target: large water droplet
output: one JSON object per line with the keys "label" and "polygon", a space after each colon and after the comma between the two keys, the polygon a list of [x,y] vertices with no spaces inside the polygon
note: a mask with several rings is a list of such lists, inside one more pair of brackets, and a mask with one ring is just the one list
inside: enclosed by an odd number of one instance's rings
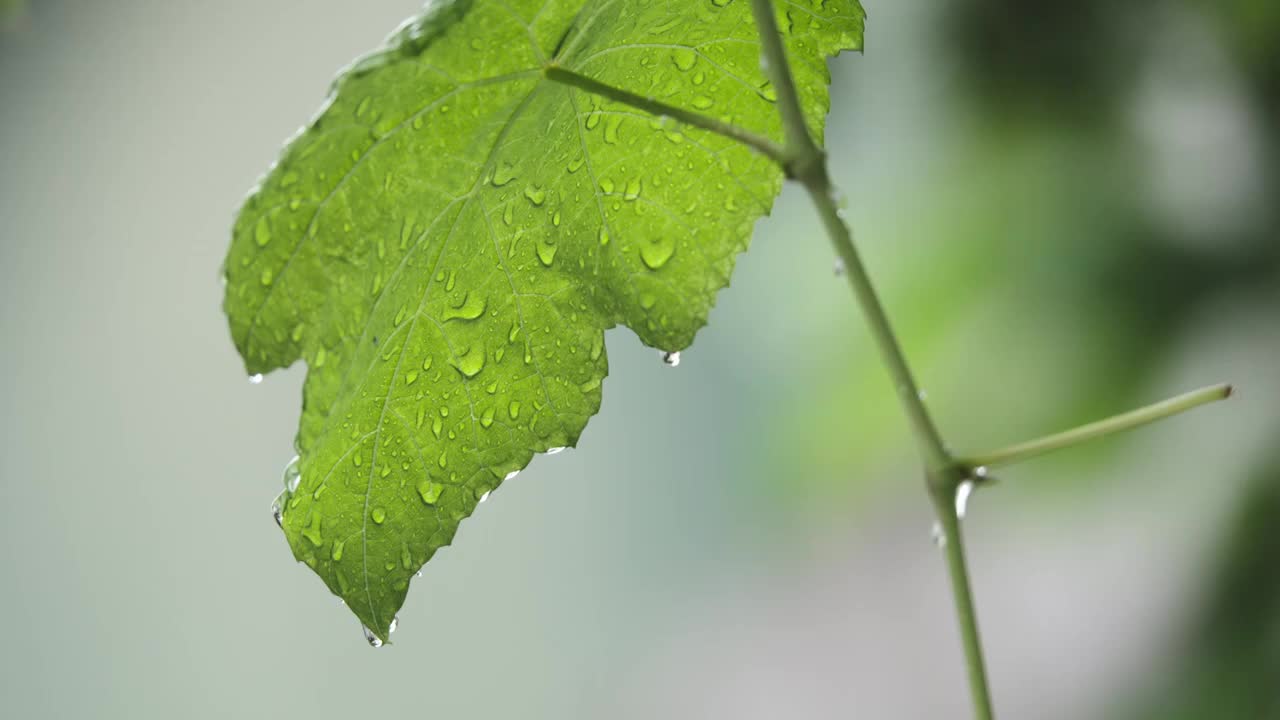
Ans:
{"label": "large water droplet", "polygon": [[531,185],[525,188],[524,195],[534,206],[541,206],[545,201],[546,197],[546,193],[545,189],[537,185]]}
{"label": "large water droplet", "polygon": [[366,626],[362,626],[362,630],[365,638],[369,645],[375,648],[381,647],[383,645],[383,641],[379,638]]}
{"label": "large water droplet", "polygon": [[971,481],[964,481],[958,486],[955,496],[955,509],[957,517],[963,519],[965,516],[968,502],[975,484]]}
{"label": "large water droplet", "polygon": [[460,356],[456,357],[452,362],[455,368],[465,377],[469,379],[475,376],[483,369],[486,359],[485,352],[483,346],[473,346]]}
{"label": "large water droplet", "polygon": [[443,485],[438,483],[434,483],[428,480],[423,480],[418,484],[417,489],[424,503],[431,505],[435,505],[444,489]]}
{"label": "large water droplet", "polygon": [[673,352],[662,352],[662,360],[665,365],[669,367],[677,367],[680,363],[681,359],[681,355],[679,351]]}
{"label": "large water droplet", "polygon": [[301,479],[300,466],[300,457],[295,455],[286,466],[283,472],[283,484],[287,492],[291,494],[297,491]]}
{"label": "large water droplet", "polygon": [[260,384],[263,380],[263,375],[260,373],[251,375],[248,379],[250,384],[255,385]]}
{"label": "large water droplet", "polygon": [[272,236],[270,227],[267,216],[260,217],[255,226],[254,234],[256,243],[260,246],[266,246],[270,241]]}
{"label": "large water droplet", "polygon": [[672,59],[676,67],[682,72],[686,72],[693,68],[696,63],[697,57],[696,52],[688,48],[678,48],[672,52]]}
{"label": "large water droplet", "polygon": [[514,167],[510,162],[502,161],[495,169],[491,181],[494,186],[504,186],[510,183],[516,176],[516,172]]}
{"label": "large water droplet", "polygon": [[550,267],[553,263],[558,248],[547,239],[542,239],[537,242],[535,246],[535,250],[540,262],[545,266]]}
{"label": "large water droplet", "polygon": [[652,241],[642,244],[640,249],[641,259],[650,270],[657,270],[663,267],[673,255],[676,247],[674,241],[666,237],[659,237]]}
{"label": "large water droplet", "polygon": [[446,322],[454,319],[473,320],[479,317],[486,310],[486,299],[478,293],[467,292],[454,306],[445,308],[441,315],[441,320]]}
{"label": "large water droplet", "polygon": [[271,507],[272,516],[278,527],[283,527],[283,511],[284,505],[287,501],[288,497],[288,492],[281,492],[273,501]]}

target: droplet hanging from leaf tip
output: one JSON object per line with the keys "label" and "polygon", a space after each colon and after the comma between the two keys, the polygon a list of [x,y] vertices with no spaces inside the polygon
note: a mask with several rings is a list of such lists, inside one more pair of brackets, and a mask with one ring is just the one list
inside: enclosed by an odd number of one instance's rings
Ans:
{"label": "droplet hanging from leaf tip", "polygon": [[272,501],[271,510],[273,518],[278,527],[283,528],[283,508],[286,501],[287,493],[283,492]]}
{"label": "droplet hanging from leaf tip", "polygon": [[662,360],[665,365],[669,367],[678,367],[681,361],[681,354],[678,350],[674,352],[662,352]]}
{"label": "droplet hanging from leaf tip", "polygon": [[248,380],[251,385],[256,385],[260,384],[263,380],[263,374],[257,373],[249,376]]}
{"label": "droplet hanging from leaf tip", "polygon": [[369,645],[375,648],[383,647],[383,641],[371,630],[366,626],[362,626],[362,630],[365,638]]}

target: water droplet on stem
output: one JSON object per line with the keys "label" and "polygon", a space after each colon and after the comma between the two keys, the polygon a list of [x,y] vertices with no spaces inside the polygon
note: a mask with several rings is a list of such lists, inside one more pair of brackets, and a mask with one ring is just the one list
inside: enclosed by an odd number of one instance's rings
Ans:
{"label": "water droplet on stem", "polygon": [[971,481],[964,481],[958,486],[955,496],[955,509],[957,517],[961,519],[965,517],[968,502],[975,484]]}

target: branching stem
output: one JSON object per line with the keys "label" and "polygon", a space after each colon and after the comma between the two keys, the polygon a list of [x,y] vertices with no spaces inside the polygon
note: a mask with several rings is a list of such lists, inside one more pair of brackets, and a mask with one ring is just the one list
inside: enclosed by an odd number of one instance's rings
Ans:
{"label": "branching stem", "polygon": [[897,394],[909,419],[926,467],[926,478],[942,532],[968,672],[975,718],[991,720],[993,714],[977,620],[969,581],[959,520],[955,506],[955,494],[961,483],[967,479],[967,471],[952,459],[923,400],[920,390],[855,245],[849,227],[840,216],[824,153],[811,136],[790,70],[771,0],[753,0],[752,6],[761,40],[765,68],[775,88],[785,132],[786,171],[806,187],[835,249],[844,264],[845,273],[867,321],[884,362],[894,382]]}
{"label": "branching stem", "polygon": [[1193,391],[1125,413],[1059,433],[995,450],[966,457],[960,461],[968,467],[989,467],[1012,464],[1056,450],[1065,448],[1148,424],[1195,408],[1202,405],[1228,398],[1233,393],[1230,385],[1218,384]]}
{"label": "branching stem", "polygon": [[908,418],[924,463],[928,490],[938,518],[959,623],[975,720],[990,720],[994,717],[956,502],[957,491],[964,482],[981,480],[977,468],[1007,464],[1149,423],[1231,395],[1227,385],[1211,386],[1156,404],[1058,434],[957,460],[948,450],[928,410],[904,354],[855,245],[849,228],[841,216],[823,151],[810,132],[777,24],[772,0],[751,0],[762,48],[762,64],[776,92],[786,144],[716,119],[617,88],[550,63],[544,70],[545,78],[660,116],[664,116],[735,140],[772,159],[791,177],[806,188],[842,265]]}

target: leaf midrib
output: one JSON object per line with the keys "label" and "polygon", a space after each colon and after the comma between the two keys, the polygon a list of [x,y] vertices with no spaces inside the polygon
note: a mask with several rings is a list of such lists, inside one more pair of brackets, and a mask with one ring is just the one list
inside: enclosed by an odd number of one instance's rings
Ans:
{"label": "leaf midrib", "polygon": [[[381,433],[386,421],[386,413],[405,357],[409,342],[421,316],[423,306],[434,284],[437,271],[458,226],[470,202],[476,198],[486,176],[492,170],[498,152],[507,136],[544,84],[544,78],[540,78],[513,111],[497,134],[484,162],[478,169],[476,177],[443,243],[431,270],[418,307],[414,314],[399,353],[383,402],[376,428],[364,501],[361,530],[362,554],[362,575],[370,612],[375,624],[374,631],[379,633],[383,629],[371,594],[368,557],[368,525],[375,470],[377,464]],[[472,419],[473,444],[478,450],[478,441],[474,436],[475,432],[474,401],[471,394],[470,381],[464,374],[462,378],[463,386],[467,393]],[[366,319],[362,340],[369,326],[374,313],[372,309]],[[411,249],[404,254],[406,258],[416,250],[425,232]],[[378,300],[391,288],[389,281]],[[450,343],[449,351],[456,361],[457,357]]]}

